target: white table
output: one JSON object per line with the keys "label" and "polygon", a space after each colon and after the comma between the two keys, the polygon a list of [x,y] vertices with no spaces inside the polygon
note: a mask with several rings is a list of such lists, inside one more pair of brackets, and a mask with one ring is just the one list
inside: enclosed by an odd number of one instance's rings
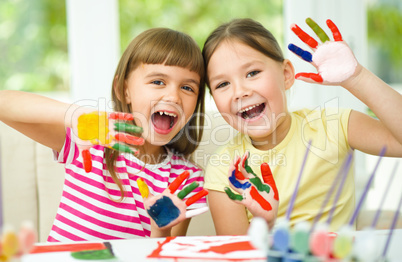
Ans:
{"label": "white table", "polygon": [[[109,242],[113,245],[113,250],[118,259],[110,260],[97,260],[100,262],[125,262],[134,261],[138,262],[145,261],[175,261],[165,259],[161,260],[148,258],[146,257],[158,246],[158,242],[164,241],[163,237],[158,239],[146,238],[148,239],[140,238],[139,239],[121,240],[114,240]],[[76,260],[71,257],[70,252],[55,252],[53,253],[46,253],[31,255],[27,255],[22,258],[22,262],[35,262],[74,261],[86,261],[84,260]],[[396,261],[402,261],[402,229],[396,229],[393,233],[390,246],[388,250],[388,255],[389,261],[395,262]],[[378,230],[376,232],[379,246],[381,251],[383,246],[386,241],[389,231],[387,230]],[[361,231],[356,231],[355,237],[355,241],[361,241],[362,235]]]}

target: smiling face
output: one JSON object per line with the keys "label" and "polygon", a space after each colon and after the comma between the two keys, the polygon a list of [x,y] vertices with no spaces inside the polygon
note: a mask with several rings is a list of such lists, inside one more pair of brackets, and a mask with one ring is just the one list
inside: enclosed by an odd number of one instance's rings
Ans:
{"label": "smiling face", "polygon": [[131,105],[132,112],[135,118],[136,124],[144,129],[142,135],[149,146],[154,146],[159,147],[166,144],[172,140],[177,133],[181,130],[195,111],[199,91],[200,75],[185,68],[174,66],[166,66],[162,64],[144,64],[142,63],[134,70],[129,75],[125,83],[125,94],[126,102]]}
{"label": "smiling face", "polygon": [[226,121],[236,129],[245,134],[249,135],[254,142],[260,142],[274,144],[278,143],[283,139],[290,127],[290,118],[287,109],[285,90],[289,89],[294,81],[294,71],[293,67],[289,61],[277,62],[258,51],[246,45],[235,40],[226,40],[221,42],[210,58],[207,69],[210,88],[214,99],[218,109]]}

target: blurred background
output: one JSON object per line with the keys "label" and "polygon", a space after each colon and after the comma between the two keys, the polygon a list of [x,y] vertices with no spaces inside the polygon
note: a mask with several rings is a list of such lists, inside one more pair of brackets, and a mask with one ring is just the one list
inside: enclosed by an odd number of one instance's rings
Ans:
{"label": "blurred background", "polygon": [[[327,31],[325,20],[330,17],[338,26],[360,62],[401,93],[402,89],[402,1],[398,0],[307,0],[303,1],[293,0],[158,0],[0,0],[0,89],[19,90],[40,93],[60,100],[74,102],[85,99],[108,99],[113,76],[119,57],[132,39],[141,32],[152,27],[166,27],[185,32],[192,36],[202,49],[205,39],[212,30],[222,23],[238,17],[248,17],[259,21],[275,35],[287,56],[294,64],[297,72],[313,69],[288,52],[286,46],[291,42],[304,45],[290,33],[290,23],[296,23],[308,32],[310,32],[303,19],[310,16]],[[308,107],[313,108],[329,105],[345,106],[370,113],[369,109],[339,88],[329,90],[296,82],[294,90],[290,93],[289,104],[290,108]],[[368,208],[376,208],[379,200],[378,190],[384,190],[386,179],[396,159],[386,159],[381,166],[381,176],[376,181],[369,196]],[[374,165],[376,157],[357,154],[357,177],[358,185],[363,185]],[[397,198],[387,200],[385,208],[393,209],[401,191],[401,172],[398,172],[399,181],[395,190]],[[211,98],[207,97],[208,108],[215,108]]]}
{"label": "blurred background", "polygon": [[[68,52],[66,0],[0,0],[0,89],[7,89],[40,92],[68,92],[70,88],[70,74]],[[151,27],[167,27],[186,32],[195,38],[201,48],[206,37],[216,26],[233,18],[240,17],[250,17],[260,22],[273,32],[283,47],[284,43],[284,0],[255,0],[248,2],[240,0],[218,0],[214,1],[200,0],[191,1],[181,0],[119,0],[115,3],[118,7],[119,55],[137,34]],[[397,86],[402,83],[402,2],[398,0],[374,0],[365,2],[366,6],[367,40],[369,59],[367,66],[386,82]],[[100,5],[101,1],[95,1],[94,5]]]}

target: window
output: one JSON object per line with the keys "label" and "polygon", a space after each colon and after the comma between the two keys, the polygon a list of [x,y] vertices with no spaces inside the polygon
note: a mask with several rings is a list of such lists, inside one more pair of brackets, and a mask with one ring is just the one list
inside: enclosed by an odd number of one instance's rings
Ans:
{"label": "window", "polygon": [[368,26],[368,35],[369,67],[378,76],[386,82],[399,89],[402,91],[402,76],[400,72],[402,72],[402,1],[394,1],[378,0],[368,6],[367,14]]}
{"label": "window", "polygon": [[67,49],[66,15],[65,6],[65,1],[41,0],[24,1],[18,0],[2,0],[0,3],[0,74],[0,89],[21,90],[34,92],[67,91],[69,88],[69,73]]}

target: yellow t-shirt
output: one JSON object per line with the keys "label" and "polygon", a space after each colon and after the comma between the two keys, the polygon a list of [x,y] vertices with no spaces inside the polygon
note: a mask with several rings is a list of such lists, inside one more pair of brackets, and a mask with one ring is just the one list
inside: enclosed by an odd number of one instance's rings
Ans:
{"label": "yellow t-shirt", "polygon": [[[210,156],[206,170],[204,188],[224,192],[224,187],[228,186],[228,169],[235,156],[242,156],[247,149],[250,153],[248,164],[261,179],[260,165],[265,161],[270,165],[278,190],[280,200],[278,214],[278,218],[285,217],[297,180],[309,140],[311,139],[312,143],[300,183],[298,192],[290,218],[292,225],[301,221],[308,221],[312,222],[318,213],[320,208],[350,149],[347,139],[347,131],[350,109],[335,109],[315,110],[302,109],[291,113],[291,127],[284,140],[271,150],[263,151],[256,149],[247,135],[239,134],[230,141],[226,146],[220,147],[216,153]],[[354,169],[352,165],[348,174],[341,194],[334,211],[330,228],[335,231],[348,222],[354,210],[355,198]],[[337,188],[333,192],[331,199],[325,207],[319,222],[325,222],[332,207]],[[250,222],[253,216],[247,211]]]}

